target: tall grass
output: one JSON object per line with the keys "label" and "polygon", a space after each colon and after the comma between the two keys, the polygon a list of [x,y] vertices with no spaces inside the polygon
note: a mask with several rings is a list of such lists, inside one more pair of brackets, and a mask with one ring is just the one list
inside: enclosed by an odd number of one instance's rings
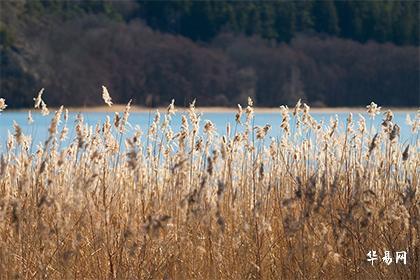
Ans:
{"label": "tall grass", "polygon": [[[44,143],[31,153],[31,140],[15,123],[14,134],[9,136],[0,162],[0,278],[103,279],[420,279],[419,240],[420,231],[418,130],[420,122],[420,113],[412,123],[411,143],[399,143],[399,126],[393,123],[392,111],[385,112],[382,127],[369,127],[362,117],[357,123],[350,114],[341,133],[339,121],[333,118],[329,124],[318,123],[311,117],[309,106],[300,103],[292,110],[283,105],[280,110],[282,115],[277,126],[253,127],[254,109],[250,99],[244,111],[239,105],[234,127],[217,128],[209,121],[202,123],[194,105],[182,117],[182,127],[174,128],[170,123],[175,111],[173,102],[163,114],[156,114],[149,128],[135,130],[131,136],[126,135],[130,104],[124,113],[93,127],[87,125],[80,114],[74,128],[67,128],[67,115],[62,107],[55,113]],[[377,250],[379,257],[385,251],[408,251],[408,265],[377,263],[373,265],[366,261],[369,250]],[[268,140],[267,134],[270,129],[282,130],[282,137]],[[367,109],[372,119],[381,109],[372,104]],[[75,137],[68,146],[62,144],[70,129]],[[38,102],[47,114],[40,95]],[[109,95],[103,97],[112,105]],[[64,118],[64,125],[58,125]]]}

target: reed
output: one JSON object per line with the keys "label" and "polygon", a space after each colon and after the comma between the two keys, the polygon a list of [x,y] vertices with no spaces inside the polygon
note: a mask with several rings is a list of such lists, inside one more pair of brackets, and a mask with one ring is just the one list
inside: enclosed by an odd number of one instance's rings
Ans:
{"label": "reed", "polygon": [[[203,124],[194,103],[182,117],[182,128],[172,127],[171,121],[176,112],[173,101],[162,119],[158,113],[149,128],[128,127],[130,102],[121,118],[117,113],[113,123],[109,118],[94,127],[86,125],[81,114],[73,128],[67,126],[67,113],[63,114],[63,106],[54,115],[45,142],[31,153],[31,135],[25,135],[17,123],[14,127],[15,133],[8,138],[5,151],[0,158],[0,274],[2,279],[70,279],[401,279],[420,279],[419,239],[420,229],[418,130],[420,125],[420,111],[411,123],[413,133],[411,143],[400,143],[398,125],[393,123],[392,113],[386,112],[383,125],[373,135],[373,126],[367,132],[364,118],[355,123],[351,115],[344,124],[333,118],[329,124],[318,123],[311,115],[309,106],[299,101],[291,113],[286,105],[280,108],[281,117],[277,126],[253,127],[253,103],[250,99],[245,110],[239,105],[233,132],[228,125],[225,132],[208,121]],[[372,265],[366,261],[369,250],[376,250],[380,256],[385,250],[396,251],[405,250],[408,254],[408,265],[379,263]],[[35,100],[35,107],[48,114],[41,92]],[[373,103],[366,108],[372,119],[379,114],[380,107]],[[267,139],[269,129],[282,130],[282,137]],[[77,137],[68,145],[61,144],[69,133]],[[112,107],[108,91],[103,87],[103,100]],[[0,98],[0,109],[5,109],[5,101]],[[62,118],[65,125],[59,131]]]}

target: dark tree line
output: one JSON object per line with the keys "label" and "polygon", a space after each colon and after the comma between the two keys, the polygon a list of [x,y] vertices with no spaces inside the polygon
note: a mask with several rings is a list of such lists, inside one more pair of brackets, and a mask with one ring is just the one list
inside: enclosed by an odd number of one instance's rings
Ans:
{"label": "dark tree line", "polygon": [[267,39],[273,39],[279,42],[290,42],[296,33],[307,32],[316,32],[363,42],[374,40],[378,42],[392,42],[399,45],[419,45],[420,31],[419,27],[420,1],[352,1],[348,0],[338,1],[328,0],[312,1],[212,1],[208,0],[202,1],[187,0],[171,1],[146,1],[138,0],[133,2],[100,0],[96,1],[42,0],[24,1],[26,11],[36,16],[51,13],[67,18],[76,17],[82,13],[103,14],[114,20],[122,20],[127,22],[134,19],[141,19],[154,29],[184,36],[194,40],[210,41],[221,32],[228,32],[241,33],[248,35],[257,35]]}
{"label": "dark tree line", "polygon": [[[138,105],[165,105],[174,97],[179,105],[187,104],[196,97],[199,105],[233,105],[246,102],[247,96],[253,96],[259,106],[277,106],[281,104],[294,104],[299,97],[313,105],[324,106],[361,106],[373,101],[388,106],[420,106],[420,59],[417,35],[413,35],[418,27],[418,19],[414,16],[395,19],[398,7],[404,7],[404,16],[417,11],[418,5],[411,2],[261,2],[198,2],[188,1],[166,2],[40,1],[1,2],[0,19],[0,97],[6,98],[10,107],[32,107],[32,98],[41,87],[45,87],[45,99],[49,105],[85,106],[102,104],[99,91],[102,84],[108,87],[115,102],[124,103],[131,99]],[[382,16],[385,10],[390,15],[389,20]]]}
{"label": "dark tree line", "polygon": [[180,34],[195,40],[211,41],[220,31],[229,31],[251,35],[258,35],[264,38],[271,39],[278,41],[289,42],[296,33],[313,31],[355,40],[362,42],[373,40],[380,42],[393,42],[397,44],[419,44],[419,1],[334,1],[330,0],[314,1],[248,1],[194,1],[190,0],[168,3],[162,7],[162,3],[154,1],[139,1],[139,8],[138,15],[146,20],[149,25],[162,31]]}

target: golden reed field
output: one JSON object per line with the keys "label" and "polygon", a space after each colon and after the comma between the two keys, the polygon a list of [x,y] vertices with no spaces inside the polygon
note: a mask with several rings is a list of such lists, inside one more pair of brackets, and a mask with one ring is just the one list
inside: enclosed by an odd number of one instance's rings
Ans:
{"label": "golden reed field", "polygon": [[[411,121],[412,133],[410,143],[400,143],[398,124],[394,124],[392,111],[381,111],[374,102],[366,108],[369,116],[383,118],[381,127],[372,127],[370,119],[354,121],[351,113],[343,125],[334,120],[323,125],[311,118],[309,106],[299,101],[295,108],[280,107],[281,117],[277,126],[253,127],[254,113],[253,103],[250,98],[244,110],[239,105],[234,125],[216,129],[210,121],[201,122],[194,104],[182,116],[182,127],[172,127],[171,118],[176,112],[173,101],[166,111],[152,117],[149,128],[128,130],[130,102],[122,113],[93,127],[86,125],[81,114],[75,124],[67,124],[68,112],[62,107],[55,112],[43,144],[38,146],[30,153],[31,140],[16,123],[8,139],[2,139],[3,151],[0,158],[0,279],[420,279],[419,146],[420,111]],[[35,107],[47,115],[48,109],[42,98],[42,90],[35,100]],[[282,130],[282,136],[273,140],[266,136],[270,129]],[[406,265],[395,257],[398,251],[406,251]],[[113,105],[105,86],[102,97],[108,105]],[[62,144],[71,130],[76,137],[67,145]],[[386,250],[391,254],[392,263],[385,263]],[[0,98],[0,110],[6,109],[6,101]]]}

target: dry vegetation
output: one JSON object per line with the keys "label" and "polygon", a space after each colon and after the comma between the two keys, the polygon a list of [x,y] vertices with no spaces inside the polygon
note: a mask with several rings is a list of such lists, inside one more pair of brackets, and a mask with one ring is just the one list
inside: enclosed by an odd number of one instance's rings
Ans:
{"label": "dry vegetation", "polygon": [[[244,110],[239,105],[235,125],[217,130],[210,121],[201,122],[193,103],[182,117],[182,126],[174,132],[170,121],[175,112],[173,102],[163,114],[156,113],[149,128],[142,130],[127,126],[130,104],[124,113],[93,127],[88,127],[80,114],[74,127],[75,139],[67,146],[61,144],[69,132],[66,111],[62,108],[54,114],[46,141],[30,154],[30,140],[16,123],[14,135],[9,136],[0,163],[0,278],[107,279],[419,279],[419,178],[418,133],[420,114],[412,122],[412,135],[410,143],[399,143],[399,127],[388,110],[384,115],[384,122],[375,135],[369,121],[361,118],[356,122],[349,116],[340,134],[338,121],[333,119],[329,124],[317,123],[311,116],[307,105],[298,103],[293,110],[281,106],[282,117],[277,127],[253,127],[253,105],[251,99]],[[384,250],[408,252],[408,265],[378,262],[373,266],[365,260],[369,250],[376,250],[381,257]],[[269,129],[280,129],[283,135],[277,139],[267,139]],[[367,109],[372,118],[380,112],[372,103]],[[35,100],[46,115],[46,107],[39,95]],[[111,98],[105,93],[104,99],[112,106]]]}

